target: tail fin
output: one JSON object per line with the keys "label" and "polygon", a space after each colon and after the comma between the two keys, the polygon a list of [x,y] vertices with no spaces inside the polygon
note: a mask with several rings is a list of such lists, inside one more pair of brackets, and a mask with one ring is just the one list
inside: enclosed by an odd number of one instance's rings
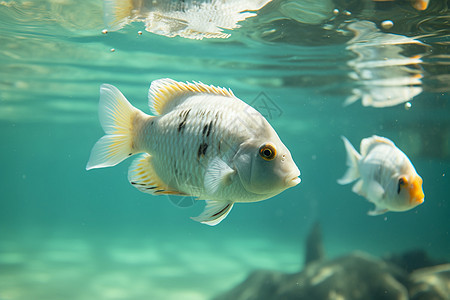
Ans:
{"label": "tail fin", "polygon": [[138,114],[144,114],[140,111],[132,106],[118,89],[111,85],[103,84],[100,88],[99,115],[100,122],[106,134],[96,142],[91,152],[86,168],[88,170],[95,168],[99,168],[113,166],[119,163],[128,157],[136,153],[132,146],[133,144],[133,136],[132,132],[133,128],[133,122]]}
{"label": "tail fin", "polygon": [[361,158],[361,156],[354,148],[348,140],[343,136],[341,137],[344,142],[347,154],[347,160],[346,165],[347,163],[348,168],[344,176],[337,181],[340,184],[347,184],[352,182],[358,178],[360,177],[358,166],[358,162]]}
{"label": "tail fin", "polygon": [[105,24],[109,30],[113,31],[121,29],[124,26],[129,23],[133,20],[133,16],[132,16],[134,8],[133,4],[133,0],[103,0],[103,17]]}

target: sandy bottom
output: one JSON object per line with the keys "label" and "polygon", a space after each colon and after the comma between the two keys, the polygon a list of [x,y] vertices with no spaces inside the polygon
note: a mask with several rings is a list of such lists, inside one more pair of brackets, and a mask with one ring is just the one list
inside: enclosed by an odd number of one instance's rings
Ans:
{"label": "sandy bottom", "polygon": [[177,239],[174,243],[167,239],[127,240],[111,240],[107,241],[59,238],[36,241],[30,239],[20,242],[16,240],[2,240],[0,246],[0,300],[64,300],[140,299],[208,299],[230,288],[245,278],[254,269],[267,269],[293,272],[298,271],[303,260],[299,243],[289,245],[250,237],[243,239],[226,238],[214,241],[208,245],[194,241]]}

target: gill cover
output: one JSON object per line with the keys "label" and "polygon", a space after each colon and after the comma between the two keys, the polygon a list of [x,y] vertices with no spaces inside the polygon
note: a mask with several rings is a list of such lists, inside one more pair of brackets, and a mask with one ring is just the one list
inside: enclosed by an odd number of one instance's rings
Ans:
{"label": "gill cover", "polygon": [[286,183],[286,178],[291,174],[298,176],[299,172],[293,160],[289,151],[279,139],[277,142],[270,142],[256,143],[256,141],[247,142],[242,144],[235,158],[235,164],[242,184],[247,191],[257,194],[269,194],[281,192],[289,187]]}

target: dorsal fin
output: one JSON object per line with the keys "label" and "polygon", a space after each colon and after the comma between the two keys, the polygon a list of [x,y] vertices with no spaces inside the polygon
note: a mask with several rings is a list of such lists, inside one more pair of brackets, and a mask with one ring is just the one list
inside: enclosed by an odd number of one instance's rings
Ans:
{"label": "dorsal fin", "polygon": [[396,147],[394,143],[390,140],[384,137],[373,135],[372,137],[368,138],[366,138],[361,141],[360,150],[362,156],[365,156],[375,144],[378,144],[382,143],[387,144],[391,146]]}
{"label": "dorsal fin", "polygon": [[168,78],[152,81],[148,94],[149,104],[152,113],[155,115],[163,114],[165,112],[165,108],[167,104],[181,96],[189,93],[192,94],[198,93],[213,94],[228,97],[234,97],[233,93],[230,89],[222,88],[204,84],[200,82],[186,83],[176,81]]}

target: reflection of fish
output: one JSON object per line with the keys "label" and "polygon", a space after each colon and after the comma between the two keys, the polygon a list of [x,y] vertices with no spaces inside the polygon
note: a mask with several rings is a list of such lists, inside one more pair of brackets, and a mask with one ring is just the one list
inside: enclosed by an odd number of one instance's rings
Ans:
{"label": "reflection of fish", "polygon": [[393,142],[386,138],[377,136],[372,137],[363,139],[360,146],[361,154],[356,151],[347,139],[343,137],[347,154],[347,166],[349,167],[346,173],[342,178],[337,181],[341,184],[347,184],[359,179],[352,190],[375,204],[375,210],[369,212],[369,215],[376,215],[384,213],[388,211],[405,211],[411,209],[424,202],[424,194],[422,188],[422,179],[417,173],[414,167],[406,155],[399,149],[395,146]]}
{"label": "reflection of fish", "polygon": [[[411,5],[417,10],[426,10],[428,6],[429,2],[429,0],[409,0],[410,3],[411,1]],[[372,1],[379,2],[383,2],[392,1],[396,1],[394,0],[374,0]]]}
{"label": "reflection of fish", "polygon": [[155,116],[149,116],[132,106],[115,87],[105,84],[101,86],[100,93],[99,115],[102,126],[106,133],[95,145],[86,168],[88,169],[112,166],[135,154],[144,153],[133,162],[129,170],[129,181],[141,191],[155,195],[167,194],[172,195],[190,195],[202,200],[208,199],[205,211],[194,220],[210,225],[216,225],[226,217],[235,202],[253,202],[267,199],[300,182],[300,173],[292,158],[290,153],[266,119],[254,109],[235,97],[230,90],[206,85],[201,83],[180,83],[167,78],[152,82],[149,92],[150,107]]}
{"label": "reflection of fish", "polygon": [[213,38],[225,38],[229,37],[229,33],[224,33],[223,29],[231,30],[238,27],[237,23],[246,19],[246,18],[256,16],[256,13],[250,12],[258,10],[272,0],[203,0],[199,1],[191,0],[182,1],[178,0],[104,0],[104,16],[105,22],[110,30],[117,30],[129,23],[135,21],[140,21],[145,22],[147,31],[158,34],[170,37],[179,36],[192,39]]}
{"label": "reflection of fish", "polygon": [[347,49],[357,54],[356,58],[347,62],[347,65],[354,70],[349,75],[356,83],[356,87],[352,89],[352,95],[346,99],[345,105],[351,104],[361,98],[363,106],[386,107],[397,105],[410,100],[422,92],[422,77],[420,64],[422,63],[421,55],[417,55],[410,57],[403,56],[404,49],[409,45],[414,45],[417,49],[417,45],[426,46],[425,44],[415,39],[400,35],[381,32],[372,21],[358,21],[348,25],[348,28],[355,33],[355,37],[351,39],[348,43]]}

